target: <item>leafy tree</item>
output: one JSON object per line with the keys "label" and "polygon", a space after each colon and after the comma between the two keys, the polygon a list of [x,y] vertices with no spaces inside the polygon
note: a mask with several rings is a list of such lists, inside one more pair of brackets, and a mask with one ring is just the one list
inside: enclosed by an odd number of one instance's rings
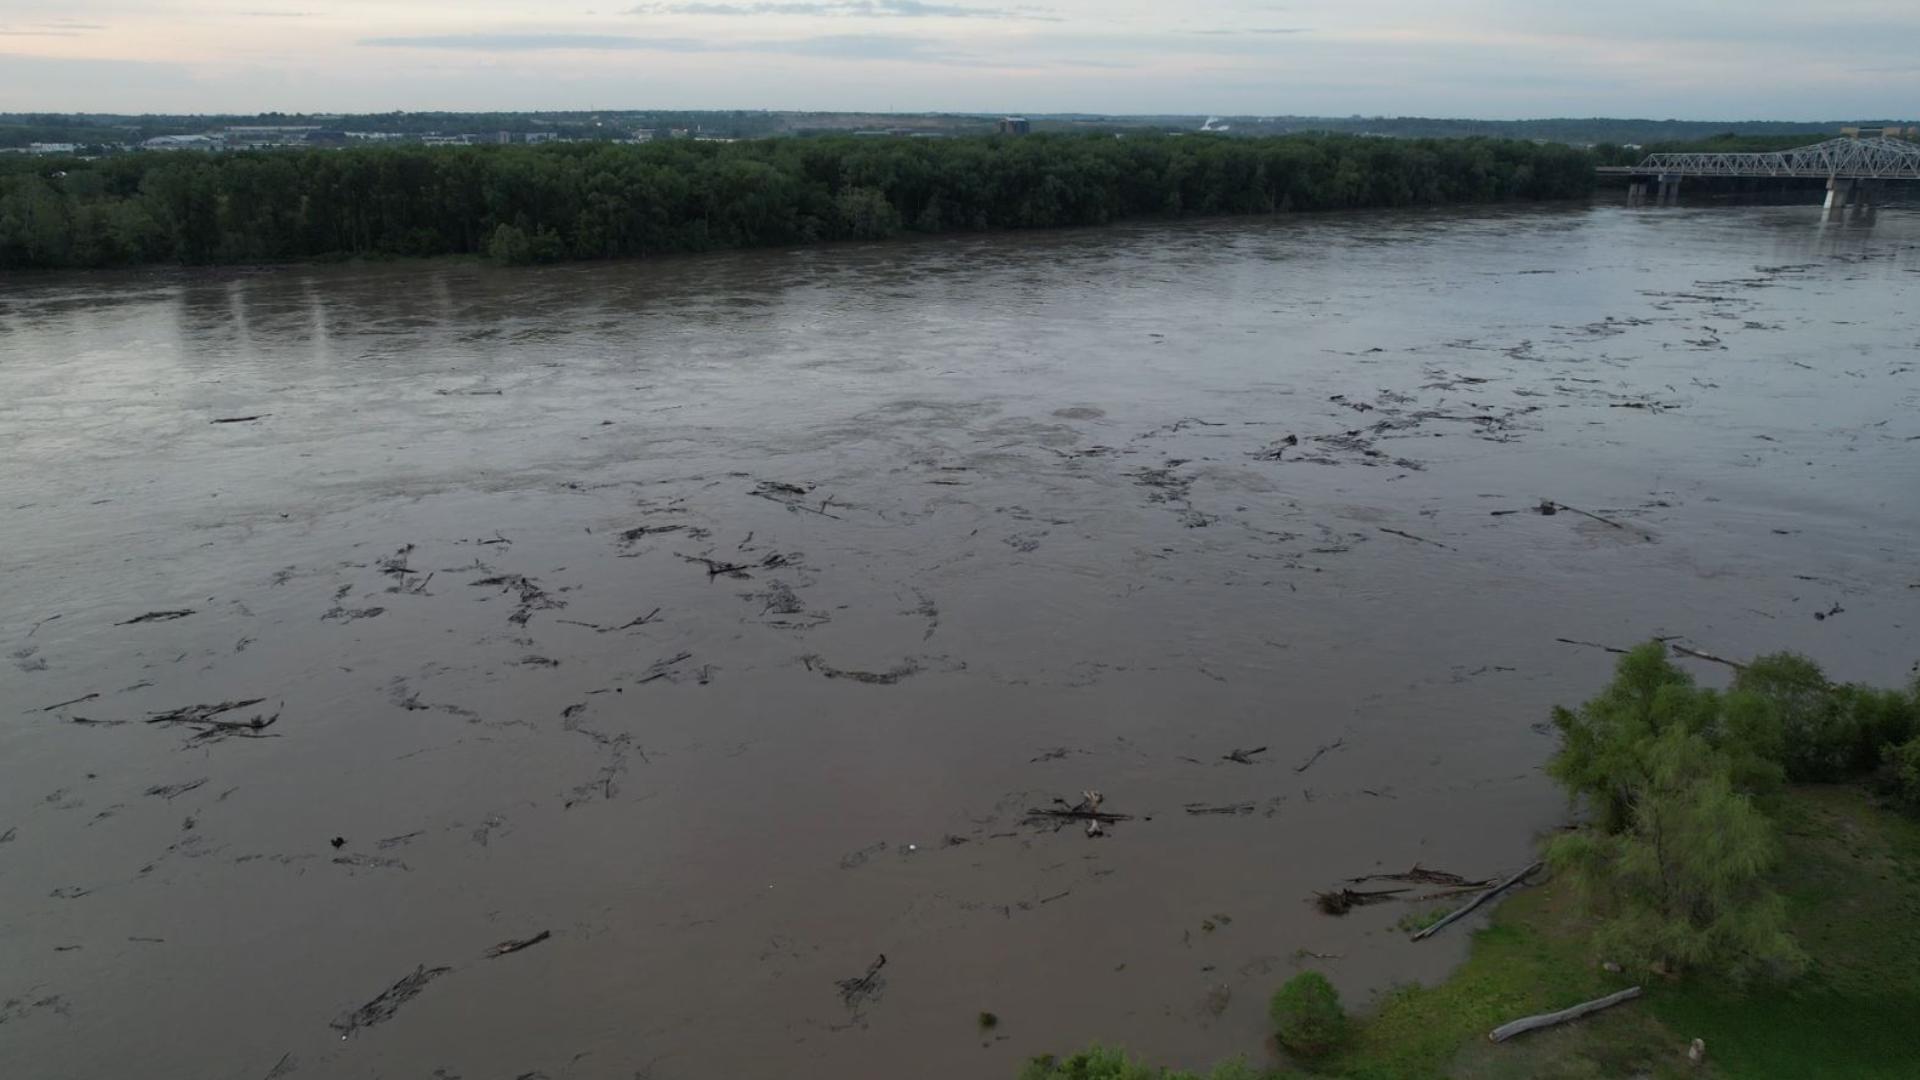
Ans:
{"label": "leafy tree", "polygon": [[1293,1053],[1310,1058],[1322,1056],[1339,1047],[1347,1038],[1348,1022],[1336,991],[1320,972],[1301,972],[1287,981],[1271,998],[1269,1011],[1280,1044]]}
{"label": "leafy tree", "polygon": [[522,265],[533,261],[533,250],[531,242],[523,230],[513,225],[501,224],[494,231],[487,248],[488,258],[503,265]]}
{"label": "leafy tree", "polygon": [[1735,791],[1727,759],[1702,736],[1675,723],[1652,737],[1632,764],[1636,771],[1626,824],[1617,831],[1586,830],[1558,837],[1547,853],[1554,869],[1570,873],[1593,909],[1603,918],[1597,941],[1614,958],[1673,970],[1712,970],[1737,979],[1789,976],[1805,968],[1806,959],[1785,930],[1785,903],[1766,881],[1780,854],[1771,823],[1748,796]]}

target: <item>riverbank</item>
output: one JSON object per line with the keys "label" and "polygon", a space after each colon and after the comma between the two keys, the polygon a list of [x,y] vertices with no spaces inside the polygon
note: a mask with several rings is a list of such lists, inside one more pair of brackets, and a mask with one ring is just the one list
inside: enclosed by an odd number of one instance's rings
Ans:
{"label": "riverbank", "polygon": [[[1912,1021],[1920,1012],[1920,919],[1920,823],[1884,807],[1864,789],[1849,785],[1813,785],[1792,789],[1781,813],[1786,855],[1776,881],[1788,901],[1791,930],[1814,962],[1809,973],[1793,984],[1738,992],[1704,979],[1662,981],[1606,971],[1569,881],[1555,877],[1516,893],[1496,909],[1461,968],[1440,985],[1390,991],[1355,1024],[1348,1048],[1308,1070],[1290,1063],[1278,1073],[1358,1080],[1570,1080],[1591,1077],[1721,1077],[1730,1080],[1806,1080],[1813,1077],[1901,1080],[1912,1077],[1920,1046]],[[1591,1000],[1632,985],[1644,986],[1645,997],[1578,1022],[1493,1045],[1485,1034],[1506,1021]],[[1086,1071],[1086,1080],[1157,1077],[1157,1071],[1113,1073]],[[1030,1066],[1024,1080],[1083,1075]],[[1690,1064],[1686,1050],[1697,1037],[1707,1048],[1703,1066]],[[1272,1046],[1245,1055],[1255,1063],[1272,1058]],[[1218,1076],[1241,1076],[1231,1066]]]}

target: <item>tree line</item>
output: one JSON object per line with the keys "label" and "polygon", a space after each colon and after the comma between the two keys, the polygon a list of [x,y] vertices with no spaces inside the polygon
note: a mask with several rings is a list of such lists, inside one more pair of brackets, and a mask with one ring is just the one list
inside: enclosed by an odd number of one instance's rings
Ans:
{"label": "tree line", "polygon": [[87,160],[17,159],[0,163],[0,268],[54,268],[160,263],[209,264],[375,256],[485,255],[509,263],[619,257],[924,233],[1097,225],[1124,219],[1570,198],[1592,187],[1594,156],[1564,145],[1496,140],[1393,140],[1339,135],[1238,139],[1201,136],[1033,136],[941,139],[874,138],[467,147],[391,147],[230,153],[146,153]]}

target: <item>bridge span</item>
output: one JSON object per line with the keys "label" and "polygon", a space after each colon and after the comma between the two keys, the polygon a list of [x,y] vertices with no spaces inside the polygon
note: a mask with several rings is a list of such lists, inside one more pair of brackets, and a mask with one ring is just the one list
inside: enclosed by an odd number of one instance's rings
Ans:
{"label": "bridge span", "polygon": [[1871,201],[1876,186],[1889,181],[1920,181],[1920,144],[1889,137],[1841,137],[1804,147],[1768,153],[1727,153],[1693,152],[1651,154],[1635,166],[1600,167],[1601,174],[1630,177],[1630,198],[1637,202],[1649,195],[1650,185],[1657,185],[1657,198],[1662,206],[1676,201],[1681,179],[1711,177],[1824,179],[1827,183],[1826,207],[1831,210]]}

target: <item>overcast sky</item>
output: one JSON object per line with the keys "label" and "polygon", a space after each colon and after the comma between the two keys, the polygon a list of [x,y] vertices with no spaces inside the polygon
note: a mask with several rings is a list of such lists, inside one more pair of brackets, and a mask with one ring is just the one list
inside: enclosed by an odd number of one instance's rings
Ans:
{"label": "overcast sky", "polygon": [[1502,118],[1611,115],[1716,119],[1843,119],[1920,113],[1920,0],[1299,0],[661,0],[0,0],[0,111],[215,112],[658,108],[746,108],[914,111],[1427,115]]}

